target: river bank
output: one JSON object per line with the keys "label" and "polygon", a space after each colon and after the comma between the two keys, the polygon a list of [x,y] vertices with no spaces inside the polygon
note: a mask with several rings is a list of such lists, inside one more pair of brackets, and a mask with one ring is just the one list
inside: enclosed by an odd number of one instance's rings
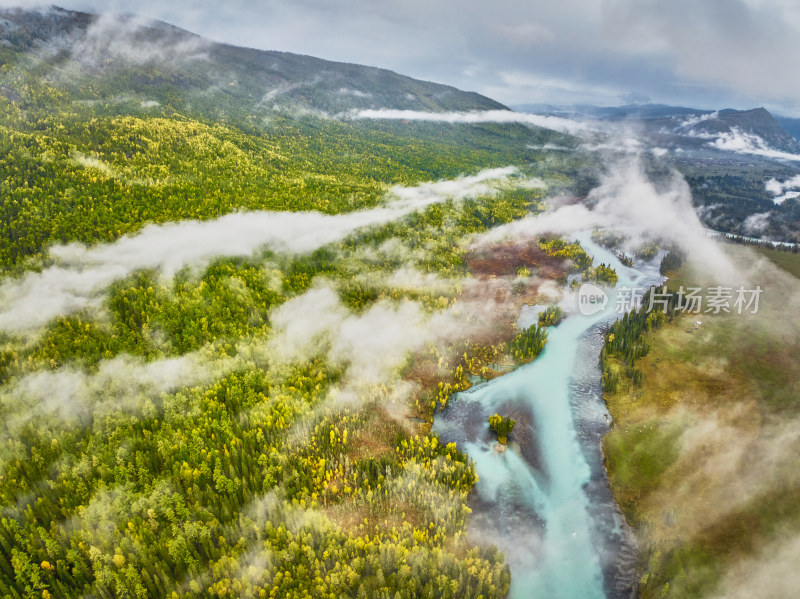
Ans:
{"label": "river bank", "polygon": [[[797,400],[800,375],[797,314],[800,282],[763,259],[760,251],[726,243],[725,250],[736,264],[765,290],[758,314],[704,314],[699,328],[694,315],[682,315],[645,334],[650,352],[635,362],[644,377],[640,387],[623,380],[618,390],[605,396],[615,426],[604,439],[612,490],[636,535],[639,548],[640,595],[643,599],[695,597],[789,597],[796,594],[796,558],[786,540],[800,537],[800,483],[795,457],[800,453],[800,405]],[[674,286],[706,286],[720,283],[703,275],[689,263],[669,283]]]}
{"label": "river bank", "polygon": [[[635,554],[631,536],[610,492],[600,449],[602,436],[608,431],[609,419],[603,403],[598,362],[605,324],[618,315],[609,309],[588,317],[576,312],[573,297],[569,316],[558,326],[549,328],[549,341],[537,360],[487,383],[458,394],[443,413],[436,415],[433,428],[443,442],[456,442],[476,463],[479,480],[471,497],[473,513],[470,533],[475,539],[495,543],[506,553],[512,574],[510,598],[544,597],[585,598],[631,597],[635,591]],[[619,286],[646,287],[661,280],[656,261],[632,269],[623,264],[610,252],[592,242],[587,232],[578,238],[597,263],[611,264],[620,276]],[[486,417],[496,412],[518,420],[506,452],[494,452],[494,440],[486,425]],[[609,290],[609,307],[615,306],[617,290]]]}

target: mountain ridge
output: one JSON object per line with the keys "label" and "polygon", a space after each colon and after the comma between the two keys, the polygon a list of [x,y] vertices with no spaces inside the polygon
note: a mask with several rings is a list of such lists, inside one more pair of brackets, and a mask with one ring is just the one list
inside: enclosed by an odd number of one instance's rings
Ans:
{"label": "mountain ridge", "polygon": [[[142,97],[142,101],[166,103],[165,84],[175,94],[181,94],[196,108],[207,103],[203,96],[214,95],[217,106],[200,109],[218,119],[221,112],[317,111],[332,115],[356,110],[382,108],[433,111],[507,109],[503,104],[472,91],[464,91],[451,86],[413,78],[379,67],[332,61],[317,57],[276,50],[263,50],[216,42],[161,21],[143,19],[130,15],[93,14],[53,7],[44,10],[0,9],[0,40],[3,63],[20,58],[8,55],[15,53],[40,61],[43,67],[50,69],[50,79],[59,79],[77,97],[87,100],[160,92],[160,97],[150,98]],[[98,74],[117,77],[112,88],[97,80]],[[124,82],[124,75],[134,67],[137,71],[135,80]],[[95,96],[90,96],[81,86],[94,88]]]}
{"label": "mountain ridge", "polygon": [[[604,121],[636,123],[642,126],[644,134],[657,144],[692,149],[700,149],[721,136],[756,136],[772,149],[795,154],[800,153],[800,141],[785,128],[794,124],[792,120],[775,116],[763,107],[742,110],[729,108],[711,110],[661,104],[637,104],[612,107],[602,107],[586,105],[560,106],[534,105],[518,105],[513,108],[520,110],[542,108],[546,114],[570,118],[586,118]],[[800,134],[800,125],[796,130]]]}

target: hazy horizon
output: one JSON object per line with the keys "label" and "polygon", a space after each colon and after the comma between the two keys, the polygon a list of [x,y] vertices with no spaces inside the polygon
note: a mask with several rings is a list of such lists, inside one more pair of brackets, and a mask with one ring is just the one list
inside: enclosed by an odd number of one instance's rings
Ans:
{"label": "hazy horizon", "polygon": [[[671,3],[637,2],[630,0],[569,0],[553,5],[541,1],[523,4],[507,1],[489,5],[441,0],[431,3],[394,1],[376,5],[366,2],[321,2],[317,0],[224,3],[144,0],[134,7],[122,1],[72,0],[57,3],[67,10],[130,13],[161,20],[219,42],[267,50],[278,50],[391,69],[402,74],[481,93],[507,105],[538,104],[568,105],[581,104],[612,106],[635,103],[659,103],[707,109],[764,107],[785,116],[800,116],[800,80],[785,75],[800,61],[800,48],[792,42],[800,31],[800,6],[784,0],[680,0]],[[36,7],[46,3],[2,1],[1,6]]]}

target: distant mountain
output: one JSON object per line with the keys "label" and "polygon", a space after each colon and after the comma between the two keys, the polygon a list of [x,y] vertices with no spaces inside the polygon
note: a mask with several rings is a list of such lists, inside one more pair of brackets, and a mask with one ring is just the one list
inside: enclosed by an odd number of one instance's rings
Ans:
{"label": "distant mountain", "polygon": [[216,43],[162,22],[146,21],[130,16],[94,15],[54,8],[44,10],[0,9],[0,63],[29,61],[39,77],[68,89],[72,98],[124,103],[135,101],[151,106],[169,104],[181,100],[214,119],[237,113],[268,113],[272,110],[341,112],[354,109],[383,108],[435,111],[456,110],[505,109],[503,105],[479,94],[404,76],[385,69],[330,61],[285,52],[257,50]]}
{"label": "distant mountain", "polygon": [[690,149],[731,149],[736,143],[750,145],[760,149],[800,154],[800,142],[783,125],[789,125],[800,137],[800,120],[776,118],[762,107],[749,110],[726,109],[715,111],[658,104],[630,105],[614,107],[602,107],[586,105],[554,106],[538,104],[513,106],[515,109],[571,118],[634,123],[640,127],[641,132],[648,140],[657,145]]}
{"label": "distant mountain", "polygon": [[756,136],[765,142],[768,147],[781,151],[792,153],[800,152],[800,145],[765,108],[757,108],[751,110],[741,111],[728,109],[713,113],[696,124],[689,125],[689,131],[695,134],[717,135],[738,133],[747,135]]}
{"label": "distant mountain", "polygon": [[674,117],[690,117],[712,111],[704,111],[693,108],[672,106],[660,104],[637,104],[617,107],[596,108],[595,113],[598,117],[602,117],[619,120],[628,119],[652,119]]}
{"label": "distant mountain", "polygon": [[775,118],[781,125],[796,141],[800,142],[800,119],[796,118],[775,115]]}
{"label": "distant mountain", "polygon": [[641,123],[648,137],[655,143],[686,148],[699,148],[711,146],[722,150],[745,146],[766,150],[772,150],[794,154],[800,152],[800,145],[764,107],[747,110],[724,109],[717,111],[700,110],[659,106],[648,110],[630,111],[625,118]]}
{"label": "distant mountain", "polygon": [[511,106],[516,110],[527,112],[541,113],[553,115],[587,117],[602,120],[614,120],[658,118],[677,116],[691,116],[704,113],[698,109],[679,107],[657,104],[638,104],[609,107],[579,104],[578,105],[558,106],[543,104],[522,104]]}

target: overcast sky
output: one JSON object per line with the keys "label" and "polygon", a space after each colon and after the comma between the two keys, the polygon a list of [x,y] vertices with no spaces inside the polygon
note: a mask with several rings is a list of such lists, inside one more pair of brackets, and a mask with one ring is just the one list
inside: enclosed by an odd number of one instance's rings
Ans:
{"label": "overcast sky", "polygon": [[115,0],[66,0],[59,5],[72,9],[130,11],[169,22],[218,41],[266,49],[291,51],[330,59],[384,67],[415,77],[440,82],[483,93],[506,104],[543,103],[587,103],[611,105],[649,101],[709,108],[765,106],[784,114],[800,116],[800,0],[540,0],[178,0],[138,0],[134,3]]}

